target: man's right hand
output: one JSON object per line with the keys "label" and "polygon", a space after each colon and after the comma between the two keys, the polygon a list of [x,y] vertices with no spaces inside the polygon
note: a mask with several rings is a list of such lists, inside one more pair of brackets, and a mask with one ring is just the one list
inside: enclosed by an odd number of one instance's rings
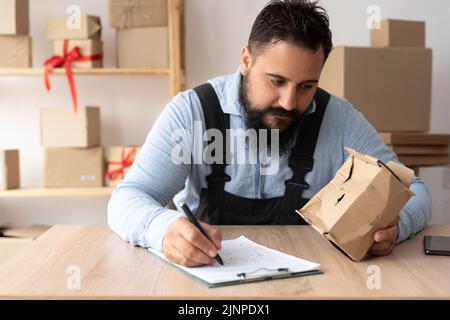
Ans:
{"label": "man's right hand", "polygon": [[163,246],[163,252],[166,258],[173,262],[187,267],[191,267],[209,264],[213,263],[214,258],[217,254],[217,251],[221,249],[221,232],[217,229],[205,223],[200,222],[200,223],[205,231],[212,240],[212,242],[205,237],[198,228],[194,225],[185,217],[179,217],[172,222],[167,229],[164,237]]}

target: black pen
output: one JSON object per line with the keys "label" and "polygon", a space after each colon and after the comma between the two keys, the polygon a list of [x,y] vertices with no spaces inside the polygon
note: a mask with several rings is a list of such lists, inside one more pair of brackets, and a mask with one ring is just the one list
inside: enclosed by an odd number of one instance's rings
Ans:
{"label": "black pen", "polygon": [[[206,233],[189,208],[186,203],[182,202],[181,201],[180,205],[184,212],[187,216],[188,220],[197,227],[206,238],[212,242],[213,242],[210,238]],[[216,261],[221,265],[223,265],[223,261],[219,255],[218,252],[217,255],[215,257]]]}

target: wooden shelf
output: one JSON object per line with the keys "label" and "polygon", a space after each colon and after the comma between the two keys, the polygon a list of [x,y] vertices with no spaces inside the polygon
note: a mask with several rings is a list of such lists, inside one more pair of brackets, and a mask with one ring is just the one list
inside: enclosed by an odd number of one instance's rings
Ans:
{"label": "wooden shelf", "polygon": [[[136,68],[132,69],[118,68],[93,68],[91,69],[73,69],[73,73],[76,75],[170,75],[170,69],[144,69]],[[44,68],[0,68],[0,76],[44,76]],[[66,70],[63,68],[52,69],[51,74],[54,75],[66,75]]]}
{"label": "wooden shelf", "polygon": [[111,196],[113,188],[109,187],[100,187],[98,188],[25,188],[2,191],[0,191],[0,198],[10,198],[39,197],[62,197],[95,196]]}
{"label": "wooden shelf", "polygon": [[[135,68],[131,69],[113,68],[74,69],[73,68],[74,75],[143,75],[167,75],[169,79],[170,95],[174,96],[185,89],[184,45],[184,0],[167,0],[168,12],[168,37],[169,59],[169,64],[168,68],[152,69]],[[43,76],[44,72],[44,68],[0,68],[0,76]],[[64,68],[52,69],[52,75],[66,75]]]}

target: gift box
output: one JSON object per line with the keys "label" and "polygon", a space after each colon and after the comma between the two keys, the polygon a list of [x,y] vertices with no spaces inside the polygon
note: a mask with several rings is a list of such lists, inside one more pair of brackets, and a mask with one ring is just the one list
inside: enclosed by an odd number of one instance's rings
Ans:
{"label": "gift box", "polygon": [[31,36],[20,36],[0,35],[0,68],[29,68],[32,66],[31,49]]}
{"label": "gift box", "polygon": [[47,38],[51,40],[62,40],[66,39],[73,40],[87,40],[85,39],[100,40],[101,38],[101,31],[102,29],[100,17],[96,16],[88,15],[81,15],[80,20],[80,28],[68,28],[68,17],[66,16],[49,17],[47,23]]}
{"label": "gift box", "polygon": [[51,107],[49,108],[41,108],[41,139],[43,147],[91,147],[100,145],[100,107],[82,107],[75,113],[72,108],[65,107]]}
{"label": "gift box", "polygon": [[6,190],[20,188],[20,181],[19,150],[0,150],[0,190]]}
{"label": "gift box", "polygon": [[[72,68],[99,68],[103,67],[103,42],[99,40],[92,40],[67,40],[67,52],[71,52],[74,48],[78,47],[82,56],[87,58],[80,61],[72,61]],[[64,40],[55,40],[54,42],[53,51],[54,55],[63,56],[64,54]]]}
{"label": "gift box", "polygon": [[102,146],[93,148],[46,148],[45,153],[44,186],[48,188],[95,187],[103,187],[104,165],[104,155]]}
{"label": "gift box", "polygon": [[128,170],[133,163],[140,148],[133,146],[118,146],[108,148],[107,157],[106,185],[111,187],[115,187],[125,176]]}
{"label": "gift box", "polygon": [[109,23],[112,28],[118,28],[154,27],[167,26],[168,22],[167,0],[109,0]]}
{"label": "gift box", "polygon": [[168,27],[151,27],[149,28],[143,28],[123,29],[117,30],[117,55],[119,68],[167,68],[168,66],[169,55],[168,48]]}
{"label": "gift box", "polygon": [[371,29],[371,47],[418,47],[425,48],[425,22],[421,21],[393,20],[395,19],[385,19],[381,21],[381,29]]}
{"label": "gift box", "polygon": [[412,170],[392,161],[386,164],[373,157],[359,153],[349,148],[345,148],[350,155],[331,182],[322,189],[302,208],[296,212],[317,231],[339,248],[354,261],[358,261],[363,258],[373,243],[373,235],[378,230],[387,227],[393,223],[408,200],[414,195],[409,187],[414,174]]}
{"label": "gift box", "polygon": [[0,21],[0,35],[29,35],[29,0],[0,0],[0,11],[2,14]]}

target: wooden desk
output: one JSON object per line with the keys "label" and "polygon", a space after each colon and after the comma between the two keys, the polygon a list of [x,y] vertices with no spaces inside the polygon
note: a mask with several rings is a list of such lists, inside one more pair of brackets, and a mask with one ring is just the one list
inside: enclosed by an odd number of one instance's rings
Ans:
{"label": "wooden desk", "polygon": [[[308,226],[229,226],[221,227],[225,239],[230,239],[243,234],[254,241],[290,254],[320,263],[324,274],[306,277],[285,279],[211,289],[206,288],[151,255],[143,248],[134,247],[122,240],[106,226],[62,226],[54,227],[0,267],[0,298],[82,298],[193,299],[263,299],[366,298],[450,298],[450,257],[423,255],[423,234],[450,235],[450,226],[430,226],[420,234],[396,247],[390,256],[369,259],[358,263],[353,262],[341,253]],[[79,266],[81,271],[81,289],[68,289],[66,283],[70,275],[67,271],[70,265]],[[367,270],[370,265],[377,265],[381,271],[381,288],[370,290],[367,286],[367,280],[370,275]]]}

